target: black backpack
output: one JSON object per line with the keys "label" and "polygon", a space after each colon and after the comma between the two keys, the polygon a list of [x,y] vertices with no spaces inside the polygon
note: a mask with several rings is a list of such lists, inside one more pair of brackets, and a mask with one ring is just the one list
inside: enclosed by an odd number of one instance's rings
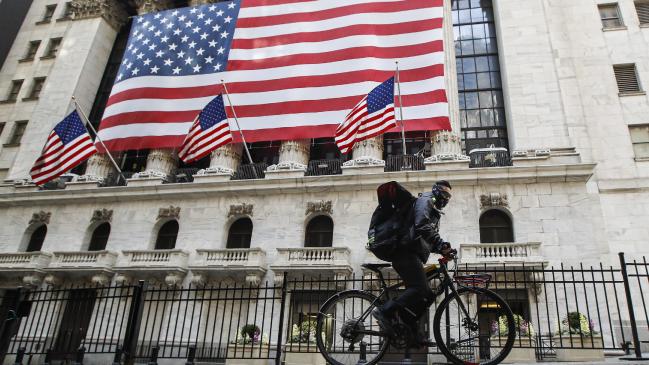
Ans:
{"label": "black backpack", "polygon": [[417,198],[413,196],[410,192],[397,182],[392,181],[381,185],[377,189],[378,200],[379,204],[373,213],[368,234],[368,239],[367,248],[378,258],[385,261],[391,261],[400,244],[404,239],[408,239],[408,236],[414,223],[414,204]]}

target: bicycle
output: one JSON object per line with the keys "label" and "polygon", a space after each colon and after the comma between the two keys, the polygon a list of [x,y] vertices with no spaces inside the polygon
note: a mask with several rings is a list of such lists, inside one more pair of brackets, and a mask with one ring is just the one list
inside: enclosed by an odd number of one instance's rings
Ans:
{"label": "bicycle", "polygon": [[[440,283],[434,290],[436,297],[445,292],[445,297],[438,305],[434,314],[433,329],[435,342],[427,342],[419,345],[437,348],[453,364],[470,364],[493,365],[500,363],[511,351],[516,337],[514,317],[511,309],[499,295],[487,288],[492,276],[485,274],[457,275],[457,260],[453,257],[441,257],[438,265],[431,265],[426,268],[426,275],[429,282],[438,279]],[[333,295],[320,307],[316,327],[316,342],[320,352],[329,364],[336,365],[376,364],[381,360],[391,346],[402,350],[410,347],[415,340],[408,327],[400,323],[394,323],[392,335],[384,331],[370,314],[372,310],[396,295],[396,290],[404,284],[401,282],[388,286],[380,269],[390,267],[392,264],[364,264],[363,267],[376,273],[380,281],[380,288],[378,296],[364,290],[346,290]],[[448,264],[451,260],[455,264],[453,277],[449,274]]]}

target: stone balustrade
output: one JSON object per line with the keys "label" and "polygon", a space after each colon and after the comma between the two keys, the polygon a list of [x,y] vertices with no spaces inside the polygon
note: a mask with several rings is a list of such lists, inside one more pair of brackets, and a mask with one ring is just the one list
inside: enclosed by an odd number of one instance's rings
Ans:
{"label": "stone balustrade", "polygon": [[230,278],[235,279],[245,278],[246,282],[253,285],[257,285],[266,272],[266,253],[260,248],[249,248],[245,249],[200,249],[196,250],[196,257],[190,268],[193,274],[192,281],[195,284],[202,284],[211,279],[218,279]]}
{"label": "stone balustrade", "polygon": [[74,279],[85,278],[89,278],[93,284],[106,285],[110,283],[110,280],[114,273],[113,267],[119,254],[113,252],[104,250],[102,251],[86,251],[64,252],[54,252],[48,267],[43,270],[49,274],[45,278],[46,283],[54,285],[59,284],[62,278],[69,278]]}
{"label": "stone balustrade", "polygon": [[115,265],[114,270],[118,273],[115,280],[119,283],[131,281],[134,279],[143,279],[154,280],[163,279],[166,284],[171,286],[180,284],[187,272],[189,254],[183,250],[175,249],[169,250],[124,250]]}
{"label": "stone balustrade", "polygon": [[347,277],[353,272],[350,257],[350,250],[345,247],[301,248],[277,248],[278,255],[274,264],[269,267],[274,271],[276,283],[284,280],[284,273],[297,276],[322,277],[330,276],[333,274],[336,279],[343,279]]}
{"label": "stone balustrade", "polygon": [[514,265],[518,264],[523,265],[543,265],[547,262],[540,253],[541,242],[526,242],[524,243],[491,243],[469,244],[460,244],[460,263],[469,265],[478,264],[503,264]]}
{"label": "stone balustrade", "polygon": [[0,277],[9,284],[13,284],[13,280],[18,280],[20,285],[37,286],[42,280],[45,273],[43,269],[48,266],[52,258],[52,254],[38,251],[36,252],[0,253]]}

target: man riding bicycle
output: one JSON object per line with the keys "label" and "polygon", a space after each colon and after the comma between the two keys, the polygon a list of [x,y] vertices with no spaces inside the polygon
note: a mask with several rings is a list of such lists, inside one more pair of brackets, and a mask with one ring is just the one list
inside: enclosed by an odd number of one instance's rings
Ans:
{"label": "man riding bicycle", "polygon": [[[451,186],[448,181],[442,180],[433,184],[432,191],[420,194],[414,204],[414,222],[410,222],[413,226],[408,228],[408,233],[401,241],[402,243],[391,259],[393,267],[403,280],[406,290],[398,298],[389,300],[382,306],[375,309],[372,314],[382,328],[389,333],[393,333],[393,324],[397,313],[404,324],[408,326],[416,338],[420,338],[417,324],[419,319],[430,305],[434,302],[435,296],[426,277],[424,266],[431,252],[441,254],[445,256],[452,256],[457,252],[439,236],[439,223],[443,209],[451,199]],[[374,227],[374,216],[369,227]]]}

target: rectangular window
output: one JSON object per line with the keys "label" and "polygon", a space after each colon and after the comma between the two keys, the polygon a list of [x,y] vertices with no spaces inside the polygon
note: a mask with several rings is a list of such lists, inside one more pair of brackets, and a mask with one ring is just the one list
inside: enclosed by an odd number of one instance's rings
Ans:
{"label": "rectangular window", "polygon": [[11,86],[8,97],[7,96],[7,101],[16,101],[18,97],[21,88],[24,80],[13,80]]}
{"label": "rectangular window", "polygon": [[36,41],[31,41],[29,44],[27,52],[24,57],[23,61],[32,60],[33,60],[36,54],[41,42],[42,41],[38,40]]}
{"label": "rectangular window", "polygon": [[35,99],[39,98],[41,92],[45,82],[46,78],[44,77],[40,77],[38,78],[34,78],[33,84],[29,97],[29,99]]}
{"label": "rectangular window", "polygon": [[649,26],[649,1],[636,1],[635,4],[636,10],[639,20],[641,26]]}
{"label": "rectangular window", "polygon": [[66,2],[65,4],[64,11],[61,18],[58,19],[63,20],[71,19],[72,15],[72,10],[71,2]]}
{"label": "rectangular window", "polygon": [[617,2],[612,4],[603,4],[598,6],[601,19],[604,29],[616,28],[623,26],[623,23],[620,15],[619,8]]}
{"label": "rectangular window", "polygon": [[13,133],[10,139],[8,144],[12,145],[16,145],[20,144],[21,141],[27,126],[27,121],[16,121],[14,126]]}
{"label": "rectangular window", "polygon": [[636,159],[649,159],[649,123],[644,125],[635,125],[629,126],[630,133],[634,151]]}
{"label": "rectangular window", "polygon": [[42,20],[41,19],[41,23],[45,23],[50,22],[52,18],[57,7],[56,3],[51,5],[47,5],[45,11],[45,13]]}
{"label": "rectangular window", "polygon": [[635,64],[626,64],[624,65],[615,65],[613,66],[618,88],[620,94],[624,94],[641,92],[639,81],[637,75],[636,68]]}
{"label": "rectangular window", "polygon": [[49,41],[48,49],[45,56],[42,58],[52,58],[56,57],[62,41],[62,38],[54,38]]}
{"label": "rectangular window", "polygon": [[5,124],[3,121],[1,124],[0,122],[0,138],[1,138],[3,130],[4,130]]}

